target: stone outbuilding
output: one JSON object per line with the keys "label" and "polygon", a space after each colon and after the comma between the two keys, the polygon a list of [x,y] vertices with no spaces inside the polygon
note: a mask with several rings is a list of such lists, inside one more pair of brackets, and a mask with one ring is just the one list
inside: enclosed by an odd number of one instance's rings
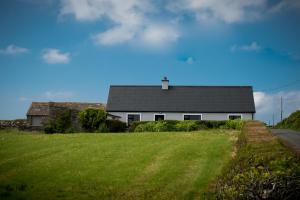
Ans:
{"label": "stone outbuilding", "polygon": [[[92,103],[72,102],[32,102],[32,103],[27,113],[27,119],[29,126],[36,127],[42,127],[44,123],[48,121],[50,119],[54,118],[61,113],[67,110],[72,110],[71,114],[72,122],[74,125],[78,124],[78,113],[83,110],[88,108],[92,108],[105,109],[105,104],[99,103]],[[113,116],[110,117],[113,118]]]}

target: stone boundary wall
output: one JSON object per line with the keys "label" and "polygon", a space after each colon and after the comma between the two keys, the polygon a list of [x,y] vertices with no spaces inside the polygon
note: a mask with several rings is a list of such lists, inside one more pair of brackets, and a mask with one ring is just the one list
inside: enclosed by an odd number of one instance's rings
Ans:
{"label": "stone boundary wall", "polygon": [[26,119],[19,119],[15,120],[0,120],[0,129],[15,128],[22,130],[30,129],[29,125]]}

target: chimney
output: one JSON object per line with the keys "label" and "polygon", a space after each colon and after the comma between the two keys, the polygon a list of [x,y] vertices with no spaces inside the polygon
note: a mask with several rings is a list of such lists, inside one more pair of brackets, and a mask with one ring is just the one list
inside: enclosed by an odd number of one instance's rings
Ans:
{"label": "chimney", "polygon": [[168,81],[167,77],[164,77],[163,81],[162,79],[162,90],[168,90],[169,86],[169,79]]}

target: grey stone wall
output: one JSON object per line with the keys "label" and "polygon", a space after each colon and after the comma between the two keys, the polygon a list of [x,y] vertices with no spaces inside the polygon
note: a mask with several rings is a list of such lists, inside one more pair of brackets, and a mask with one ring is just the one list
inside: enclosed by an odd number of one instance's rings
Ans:
{"label": "grey stone wall", "polygon": [[26,119],[18,119],[16,120],[0,120],[0,129],[15,128],[23,130],[27,129],[29,126],[29,125]]}

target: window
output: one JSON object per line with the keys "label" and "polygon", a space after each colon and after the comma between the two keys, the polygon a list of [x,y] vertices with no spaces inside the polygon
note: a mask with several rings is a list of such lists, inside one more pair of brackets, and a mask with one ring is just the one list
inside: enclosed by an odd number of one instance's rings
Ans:
{"label": "window", "polygon": [[127,123],[130,124],[131,124],[136,121],[141,121],[141,114],[128,114],[127,117]]}
{"label": "window", "polygon": [[165,114],[154,114],[154,120],[157,121],[164,120],[165,118]]}
{"label": "window", "polygon": [[231,120],[235,120],[240,119],[243,117],[241,115],[235,114],[230,114],[232,115],[228,115],[228,119]]}
{"label": "window", "polygon": [[200,114],[184,114],[183,117],[184,120],[202,120],[202,115]]}
{"label": "window", "polygon": [[32,124],[30,125],[35,126],[42,126],[42,121],[43,121],[42,117],[38,116],[32,116]]}

